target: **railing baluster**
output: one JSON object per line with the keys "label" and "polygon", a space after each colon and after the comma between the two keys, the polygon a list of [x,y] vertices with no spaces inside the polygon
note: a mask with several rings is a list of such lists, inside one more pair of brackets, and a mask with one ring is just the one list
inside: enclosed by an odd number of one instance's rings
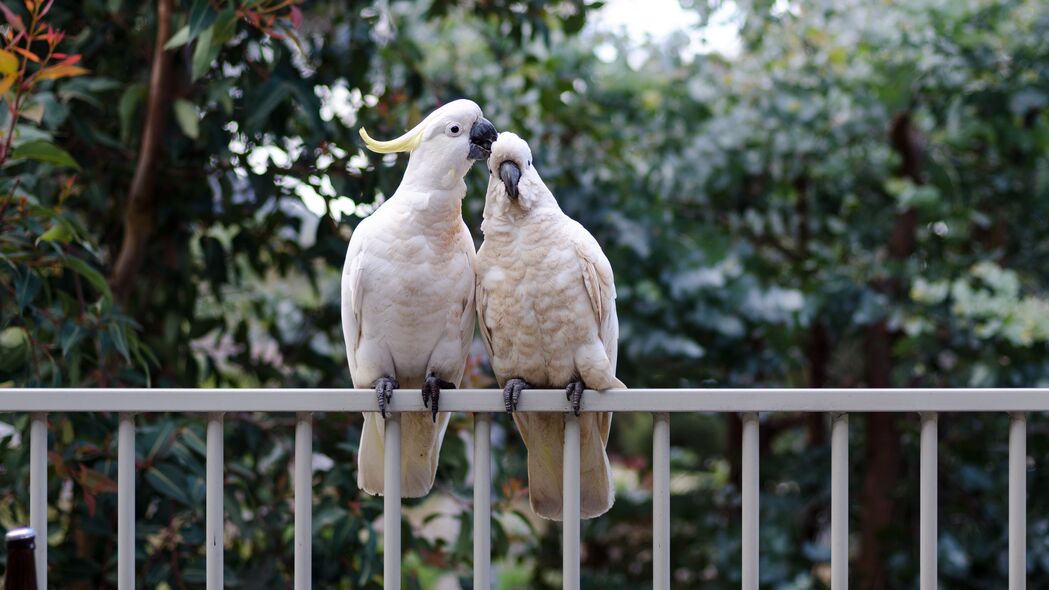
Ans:
{"label": "railing baluster", "polygon": [[848,590],[848,580],[849,542],[848,536],[849,524],[849,444],[848,413],[834,413],[832,417],[832,427],[831,438],[832,450],[831,465],[832,471],[831,498],[831,560],[832,564],[831,583],[831,590]]}
{"label": "railing baluster", "polygon": [[223,412],[212,412],[208,414],[206,438],[206,586],[207,590],[219,590],[223,589],[224,565],[224,500],[223,496],[224,472],[224,433]]}
{"label": "railing baluster", "polygon": [[937,476],[938,454],[938,415],[934,412],[922,412],[921,417],[920,444],[920,532],[919,546],[920,590],[937,590],[938,500]]}
{"label": "railing baluster", "polygon": [[35,561],[38,585],[42,588],[47,588],[47,455],[48,448],[47,413],[31,413],[30,422],[30,526],[38,533],[35,552]]}
{"label": "railing baluster", "polygon": [[580,586],[580,457],[580,428],[578,416],[568,411],[565,415],[563,453],[563,571],[562,589],[567,590],[578,590]]}
{"label": "railing baluster", "polygon": [[400,414],[389,411],[385,420],[384,444],[384,589],[389,590],[396,590],[400,588],[401,582],[401,432]]}
{"label": "railing baluster", "polygon": [[474,477],[473,484],[474,506],[473,550],[474,570],[474,581],[473,588],[480,590],[487,590],[491,587],[490,574],[491,544],[491,473],[490,440],[491,416],[487,413],[474,413]]}
{"label": "railing baluster", "polygon": [[1027,419],[1025,412],[1017,412],[1010,415],[1009,444],[1009,590],[1026,590],[1026,485],[1027,453],[1026,449]]}
{"label": "railing baluster", "polygon": [[670,433],[669,414],[664,412],[653,414],[653,586],[654,590],[669,590],[671,586],[670,568]]}
{"label": "railing baluster", "polygon": [[294,570],[294,590],[310,590],[312,585],[312,469],[313,454],[312,447],[312,413],[302,412],[297,414],[295,437],[294,496],[294,543],[295,547]]}
{"label": "railing baluster", "polygon": [[117,558],[119,590],[134,590],[135,586],[136,496],[136,480],[135,476],[136,456],[135,414],[131,413],[121,413],[119,417],[118,434],[118,475],[117,479],[118,495],[117,517],[118,521],[118,543]]}
{"label": "railing baluster", "polygon": [[742,414],[742,512],[742,590],[757,590],[759,581],[758,542],[759,518],[759,416],[755,411]]}

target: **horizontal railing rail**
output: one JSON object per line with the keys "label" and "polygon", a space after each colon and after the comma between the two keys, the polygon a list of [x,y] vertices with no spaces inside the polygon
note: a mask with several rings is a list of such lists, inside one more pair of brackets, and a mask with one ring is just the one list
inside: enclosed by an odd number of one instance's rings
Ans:
{"label": "horizontal railing rail", "polygon": [[[670,545],[670,412],[738,412],[742,414],[742,590],[758,589],[759,412],[827,412],[831,421],[831,586],[835,590],[848,588],[848,413],[913,412],[920,414],[919,589],[937,589],[937,470],[938,412],[1008,413],[1009,417],[1009,590],[1022,590],[1026,584],[1026,412],[1049,411],[1049,388],[912,389],[635,389],[584,392],[583,411],[645,412],[653,414],[653,584],[657,590],[671,588]],[[52,412],[118,412],[118,588],[135,589],[135,414],[157,412],[201,412],[206,420],[206,581],[209,590],[223,588],[224,475],[223,424],[225,412],[296,412],[294,482],[294,589],[311,589],[312,521],[312,413],[378,411],[375,392],[363,389],[0,389],[0,412],[30,412],[30,525],[47,537],[47,413]],[[490,588],[491,414],[504,411],[501,390],[465,389],[442,391],[441,411],[474,413],[474,588]],[[563,413],[565,417],[564,473],[563,588],[578,589],[580,568],[579,491],[579,424],[562,390],[529,390],[522,395],[517,411]],[[417,389],[394,391],[385,430],[384,563],[385,588],[398,588],[400,583],[400,412],[428,412]],[[40,587],[47,587],[47,543],[37,544],[37,568]]]}
{"label": "horizontal railing rail", "polygon": [[[990,412],[1049,411],[1049,388],[895,389],[761,389],[726,388],[722,389],[630,389],[583,392],[583,412],[785,412]],[[379,411],[376,396],[372,389],[312,389],[308,388],[260,389],[0,389],[0,412],[217,412],[302,412]],[[452,412],[504,412],[502,390],[482,389],[442,390],[440,410]],[[563,390],[524,390],[517,411],[538,412],[570,412],[571,408]],[[388,412],[426,412],[419,390],[394,390]]]}

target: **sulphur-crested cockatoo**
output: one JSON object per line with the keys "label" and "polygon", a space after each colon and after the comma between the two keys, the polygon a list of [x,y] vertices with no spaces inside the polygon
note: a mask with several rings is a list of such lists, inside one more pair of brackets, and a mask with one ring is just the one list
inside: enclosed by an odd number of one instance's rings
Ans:
{"label": "sulphur-crested cockatoo", "polygon": [[442,106],[401,137],[388,141],[374,141],[363,128],[359,131],[368,149],[381,153],[410,152],[407,168],[397,191],[357,226],[351,237],[342,278],[342,321],[350,371],[355,387],[374,387],[381,412],[366,412],[359,449],[358,486],[367,493],[383,494],[384,416],[394,388],[419,388],[432,414],[408,413],[401,416],[401,492],[404,497],[425,496],[434,482],[438,458],[449,415],[438,412],[440,389],[457,387],[461,382],[475,325],[474,288],[474,243],[461,215],[461,203],[466,191],[464,177],[474,161],[485,159],[498,132],[472,100],[458,100]]}
{"label": "sulphur-crested cockatoo", "polygon": [[[584,388],[601,390],[626,387],[615,376],[618,330],[612,269],[599,244],[585,228],[564,214],[533,166],[529,145],[515,134],[503,132],[494,144],[488,163],[491,176],[487,192],[482,229],[485,237],[477,258],[477,305],[482,337],[487,347],[496,377],[504,387],[504,401],[508,412],[514,411],[523,388],[564,388],[577,414]],[[530,504],[537,514],[548,519],[562,519],[564,417],[558,414],[521,412],[513,416],[527,447]],[[581,433],[581,517],[597,517],[611,508],[614,498],[610,466],[605,450],[612,417],[611,413],[586,413],[579,418]]]}

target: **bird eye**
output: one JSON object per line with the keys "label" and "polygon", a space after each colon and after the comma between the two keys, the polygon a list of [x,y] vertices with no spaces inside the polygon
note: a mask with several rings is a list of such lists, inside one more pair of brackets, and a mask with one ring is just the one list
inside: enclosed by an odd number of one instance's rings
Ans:
{"label": "bird eye", "polygon": [[462,129],[460,125],[455,123],[450,123],[447,127],[447,134],[452,137],[456,137],[460,135]]}

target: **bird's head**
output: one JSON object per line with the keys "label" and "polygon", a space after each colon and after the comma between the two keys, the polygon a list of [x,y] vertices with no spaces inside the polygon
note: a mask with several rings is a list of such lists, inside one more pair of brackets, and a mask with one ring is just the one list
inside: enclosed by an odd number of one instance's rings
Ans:
{"label": "bird's head", "polygon": [[483,117],[480,107],[471,100],[461,99],[446,104],[434,111],[412,129],[396,139],[385,141],[379,141],[372,138],[362,126],[360,134],[369,150],[380,153],[410,152],[410,168],[414,168],[423,174],[436,174],[435,180],[448,178],[460,182],[473,161],[486,159],[489,155],[493,141],[497,138],[498,132],[492,123]]}
{"label": "bird's head", "polygon": [[521,195],[520,184],[522,176],[532,170],[532,156],[528,143],[512,132],[502,132],[492,146],[488,164],[491,175],[490,186],[496,183],[500,183],[507,199],[527,207],[527,203],[520,203]]}

